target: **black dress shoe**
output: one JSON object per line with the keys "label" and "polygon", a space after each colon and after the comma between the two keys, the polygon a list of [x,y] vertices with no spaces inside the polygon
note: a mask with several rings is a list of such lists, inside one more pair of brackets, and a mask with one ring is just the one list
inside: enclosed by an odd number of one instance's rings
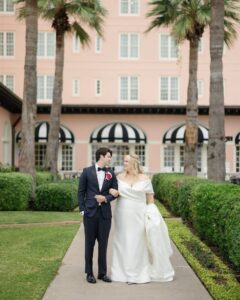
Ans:
{"label": "black dress shoe", "polygon": [[105,281],[103,282],[108,282],[109,283],[113,281],[110,279],[111,278],[104,274],[99,274],[98,277],[98,279]]}
{"label": "black dress shoe", "polygon": [[87,274],[86,280],[90,283],[92,283],[92,284],[96,283],[96,280],[94,276],[95,275]]}

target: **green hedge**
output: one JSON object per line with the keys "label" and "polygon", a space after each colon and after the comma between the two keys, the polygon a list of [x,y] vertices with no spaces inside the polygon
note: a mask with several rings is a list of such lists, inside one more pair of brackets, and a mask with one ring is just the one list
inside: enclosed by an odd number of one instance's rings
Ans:
{"label": "green hedge", "polygon": [[188,177],[181,174],[168,174],[160,173],[162,174],[157,174],[153,176],[153,184],[156,198],[165,204],[175,215],[180,216],[183,209],[188,207],[187,201],[185,201],[185,197],[178,201],[181,196],[181,192],[183,192],[179,189],[189,182],[189,189],[192,185],[192,182],[198,181],[202,181],[205,179],[200,179],[193,177]]}
{"label": "green hedge", "polygon": [[74,209],[77,205],[78,201],[77,200],[77,192],[78,186],[75,181],[66,183],[67,182],[60,181],[55,183],[43,184],[37,187],[36,192],[36,199],[34,205],[35,210],[50,211],[70,211]]}
{"label": "green hedge", "polygon": [[54,179],[52,174],[49,172],[36,172],[36,186],[37,186],[48,183],[53,182]]}
{"label": "green hedge", "polygon": [[240,187],[236,185],[224,183],[209,183],[205,184],[201,184],[194,189],[192,194],[193,200],[193,204],[191,208],[192,212],[192,222],[194,227],[202,238],[204,238],[211,245],[215,245],[219,247],[224,256],[228,257],[233,264],[240,270]]}
{"label": "green hedge", "polygon": [[202,179],[195,178],[174,174],[156,174],[153,178],[153,185],[157,198],[168,206],[172,212],[181,216],[183,220],[191,222],[199,235],[210,245],[218,246],[224,256],[228,258],[234,265],[237,270],[240,271],[240,195],[240,186],[229,183],[218,183]]}
{"label": "green hedge", "polygon": [[24,210],[28,209],[30,200],[32,193],[32,188],[33,184],[31,176],[26,174],[10,172],[11,173],[0,173],[0,210]]}

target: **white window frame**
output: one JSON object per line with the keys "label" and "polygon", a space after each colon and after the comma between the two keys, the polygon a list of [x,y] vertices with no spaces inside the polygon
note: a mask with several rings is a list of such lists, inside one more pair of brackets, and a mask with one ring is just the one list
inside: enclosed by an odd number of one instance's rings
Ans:
{"label": "white window frame", "polygon": [[204,95],[204,80],[200,79],[198,81],[197,79],[197,84],[198,94],[198,98],[202,98]]}
{"label": "white window frame", "polygon": [[[169,60],[176,61],[179,57],[179,47],[176,43],[176,50],[177,54],[176,57],[171,57],[171,52],[172,48],[171,46],[171,42],[174,38],[167,32],[161,32],[159,35],[159,59],[162,60]],[[168,40],[168,46],[167,44],[168,52],[168,56],[166,57],[162,57],[161,45],[162,47],[161,40],[162,36],[167,36]]]}
{"label": "white window frame", "polygon": [[37,103],[42,102],[52,103],[52,100],[53,96],[52,94],[52,98],[48,98],[47,95],[47,79],[48,77],[52,77],[53,79],[53,85],[52,89],[54,89],[54,75],[50,74],[39,74],[37,75],[37,79],[38,81],[38,77],[43,77],[44,79],[44,97],[42,98],[38,98],[38,89],[37,92]]}
{"label": "white window frame", "polygon": [[0,15],[4,14],[8,15],[12,15],[15,14],[15,5],[13,0],[12,0],[13,4],[13,11],[7,11],[7,0],[3,0],[3,11],[0,11]]}
{"label": "white window frame", "polygon": [[[0,55],[0,58],[8,59],[12,59],[15,58],[15,32],[13,31],[0,31],[0,33],[3,33],[3,53],[4,51],[3,55]],[[13,35],[13,55],[6,55],[7,46],[6,42],[7,38],[7,33],[12,33]]]}
{"label": "white window frame", "polygon": [[95,39],[95,53],[102,53],[102,39],[98,34]]}
{"label": "white window frame", "polygon": [[99,97],[100,96],[102,95],[102,81],[100,79],[96,79],[95,82],[95,96]]}
{"label": "white window frame", "polygon": [[12,127],[10,121],[6,121],[4,125],[2,141],[3,151],[3,164],[6,165],[11,165],[12,163]]}
{"label": "white window frame", "polygon": [[81,45],[80,40],[77,36],[76,33],[75,33],[72,38],[73,44],[72,43],[73,47],[73,53],[80,53]]}
{"label": "white window frame", "polygon": [[[55,32],[50,32],[52,31],[47,32],[41,31],[37,33],[40,34],[44,34],[44,55],[39,55],[39,53],[37,53],[38,60],[39,59],[53,59],[55,58],[56,46],[56,41]],[[48,45],[48,34],[53,34],[54,36],[54,54],[52,55],[47,55]],[[39,40],[38,38],[38,42],[39,44]]]}
{"label": "white window frame", "polygon": [[[0,78],[1,77],[3,78],[2,82],[0,79],[0,83],[1,82],[9,89],[14,92],[15,90],[15,76],[12,74],[0,74]],[[13,79],[13,89],[10,88],[7,84],[7,76],[11,76]]]}
{"label": "white window frame", "polygon": [[[184,172],[184,166],[181,166],[181,147],[184,147],[184,144],[168,143],[162,145],[161,166],[161,171],[164,172]],[[207,145],[203,144],[199,149],[198,147],[198,169],[201,168],[201,171],[198,171],[198,174],[204,174],[208,171],[206,170],[207,166]],[[170,146],[174,148],[174,150],[173,167],[165,167],[164,165],[164,161],[165,157],[164,154],[164,149],[168,147],[169,146]],[[199,159],[199,154],[201,155],[201,159]]]}
{"label": "white window frame", "polygon": [[[121,32],[119,35],[119,59],[122,60],[138,60],[140,56],[140,36],[138,32]],[[121,54],[121,47],[122,49],[121,40],[121,36],[123,35],[127,35],[128,42],[127,49],[127,57],[122,57]],[[137,56],[135,57],[131,57],[131,47],[132,49],[131,41],[131,37],[132,35],[136,35],[137,37]]]}
{"label": "white window frame", "polygon": [[[63,143],[59,144],[59,153],[58,157],[59,155],[58,166],[58,170],[60,170],[64,172],[65,171],[72,171],[74,168],[74,144],[70,143]],[[71,160],[71,169],[63,170],[63,146],[70,146],[72,147]]]}
{"label": "white window frame", "polygon": [[[80,95],[80,80],[78,79],[73,79],[72,82],[72,96],[76,97]],[[76,90],[76,85],[74,84],[77,84],[77,93]]]}
{"label": "white window frame", "polygon": [[138,9],[137,13],[131,13],[131,1],[133,0],[125,0],[128,1],[128,12],[126,13],[122,13],[121,10],[121,4],[123,0],[119,0],[119,15],[122,16],[132,16],[130,17],[139,16],[140,14],[140,0],[136,0],[138,4]]}
{"label": "white window frame", "polygon": [[[175,104],[180,102],[180,78],[178,76],[172,75],[173,76],[166,75],[162,75],[164,76],[160,76],[159,81],[159,103],[163,104],[168,103],[166,104],[171,104],[171,103]],[[161,99],[161,79],[163,78],[168,78],[168,99],[166,100]],[[171,89],[171,78],[177,78],[178,82],[178,83],[177,90],[178,88],[177,100],[172,100],[170,99]]]}
{"label": "white window frame", "polygon": [[202,36],[199,41],[198,50],[198,54],[203,54],[204,45],[204,41]]}
{"label": "white window frame", "polygon": [[[140,77],[137,75],[120,75],[119,78],[119,102],[124,103],[139,103],[140,101]],[[127,77],[128,83],[128,87],[127,92],[128,96],[127,99],[121,99],[121,78],[124,78],[122,77]],[[138,89],[137,90],[138,94],[138,98],[136,99],[131,99],[131,78],[134,78],[132,77],[137,78]]]}
{"label": "white window frame", "polygon": [[[120,173],[123,169],[123,159],[124,155],[129,154],[135,154],[139,155],[138,150],[135,149],[140,146],[142,147],[142,148],[140,152],[144,152],[144,154],[139,156],[142,165],[145,170],[148,170],[148,165],[147,144],[140,144],[120,143],[92,143],[90,148],[90,159],[89,164],[95,163],[95,153],[98,148],[103,147],[108,147],[113,150],[113,158],[111,162],[111,166],[115,165],[114,166],[115,168],[115,172]],[[120,158],[116,160],[115,154],[116,156],[116,149],[119,153],[119,149],[123,153],[120,153]]]}
{"label": "white window frame", "polygon": [[[47,147],[47,143],[43,143],[37,142],[35,144],[34,154],[35,158],[35,164],[36,168],[42,168],[44,165],[44,159],[46,156]],[[42,148],[45,148],[44,153],[46,154],[42,157],[44,157],[43,160],[43,161],[39,159],[39,154],[37,157],[38,159],[36,159],[36,153],[36,151],[38,155],[39,153],[39,146],[45,146]],[[37,164],[38,162],[43,163],[41,164]]]}

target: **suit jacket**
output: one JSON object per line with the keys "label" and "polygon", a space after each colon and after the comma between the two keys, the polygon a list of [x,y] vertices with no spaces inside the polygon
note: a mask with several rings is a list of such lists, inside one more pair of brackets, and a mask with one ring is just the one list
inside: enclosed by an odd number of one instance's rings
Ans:
{"label": "suit jacket", "polygon": [[80,211],[84,211],[84,214],[89,217],[93,217],[98,209],[99,205],[95,198],[95,195],[102,195],[106,197],[108,203],[101,203],[101,208],[103,217],[107,219],[112,217],[111,207],[110,202],[115,199],[109,192],[110,188],[118,189],[118,185],[116,176],[113,171],[107,169],[107,172],[111,173],[112,177],[111,179],[107,179],[105,173],[105,177],[101,191],[99,188],[98,182],[95,165],[90,167],[84,168],[82,173],[79,179],[78,198],[79,207]]}

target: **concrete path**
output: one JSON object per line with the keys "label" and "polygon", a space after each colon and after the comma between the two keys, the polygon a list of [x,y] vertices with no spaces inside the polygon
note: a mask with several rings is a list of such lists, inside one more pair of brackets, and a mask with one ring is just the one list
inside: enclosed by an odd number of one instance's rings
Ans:
{"label": "concrete path", "polygon": [[[57,275],[48,288],[42,300],[124,300],[207,300],[212,299],[193,271],[173,244],[174,254],[171,260],[175,270],[176,275],[174,281],[166,283],[154,283],[127,285],[126,283],[119,283],[113,282],[109,284],[98,280],[97,284],[90,284],[86,282],[84,271],[84,228],[81,226],[65,256]],[[111,245],[112,233],[109,240],[108,261],[108,267],[111,263],[110,259],[111,249]],[[97,274],[96,265],[97,267],[97,248],[96,246],[94,259],[95,273],[95,277]]]}

